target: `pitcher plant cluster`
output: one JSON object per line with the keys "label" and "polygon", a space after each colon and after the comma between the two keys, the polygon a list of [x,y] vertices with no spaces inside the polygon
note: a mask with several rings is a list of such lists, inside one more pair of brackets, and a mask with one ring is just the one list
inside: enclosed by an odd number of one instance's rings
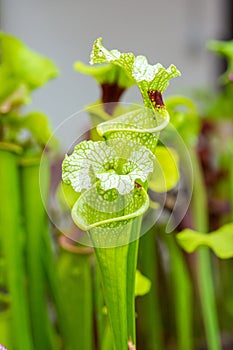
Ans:
{"label": "pitcher plant cluster", "polygon": [[[74,63],[74,69],[79,73],[93,77],[100,88],[100,99],[83,108],[91,123],[85,140],[78,143],[66,155],[58,146],[58,140],[50,126],[49,119],[40,111],[25,112],[25,106],[32,102],[33,92],[58,75],[58,69],[51,60],[33,51],[13,36],[0,32],[0,304],[0,348],[16,350],[94,350],[161,350],[175,348],[181,350],[207,349],[219,350],[231,343],[233,309],[231,280],[233,249],[233,189],[232,142],[233,42],[210,41],[207,48],[228,59],[227,71],[220,77],[221,91],[216,93],[210,91],[197,94],[198,103],[185,96],[165,96],[165,92],[171,79],[182,75],[173,63],[167,69],[159,63],[151,65],[145,56],[106,49],[99,37],[93,44],[89,65],[79,61]],[[124,93],[134,85],[140,90],[142,100],[134,104],[121,102]],[[70,124],[65,121],[60,128],[65,128]]]}
{"label": "pitcher plant cluster", "polygon": [[[82,229],[88,231],[96,253],[102,275],[106,303],[112,328],[114,342],[114,349],[134,349],[136,345],[135,322],[134,291],[139,235],[143,215],[149,207],[149,198],[147,192],[156,159],[155,152],[159,137],[159,132],[169,123],[169,116],[163,101],[162,95],[169,83],[170,79],[181,74],[173,64],[166,69],[160,64],[150,65],[144,56],[135,56],[131,53],[121,53],[117,50],[107,50],[102,44],[102,39],[98,38],[94,44],[90,63],[104,65],[104,67],[98,66],[95,72],[99,73],[100,69],[107,69],[108,75],[116,70],[123,79],[118,81],[119,85],[122,89],[128,85],[136,84],[140,90],[145,106],[138,105],[115,118],[106,121],[97,125],[97,133],[104,141],[85,141],[75,146],[73,153],[65,157],[62,167],[63,181],[80,194],[72,209],[72,216],[75,223]],[[95,75],[99,78],[103,79],[103,75]],[[85,67],[79,64],[78,67]]]}

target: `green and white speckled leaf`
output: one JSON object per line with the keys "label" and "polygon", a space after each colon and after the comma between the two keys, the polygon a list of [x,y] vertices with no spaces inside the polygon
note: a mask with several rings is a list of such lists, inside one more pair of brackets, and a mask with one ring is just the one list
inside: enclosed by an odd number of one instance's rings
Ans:
{"label": "green and white speckled leaf", "polygon": [[218,257],[224,259],[233,258],[233,223],[223,225],[220,229],[211,233],[201,233],[190,229],[186,229],[177,235],[177,240],[180,246],[189,253],[194,252],[197,248],[207,247],[211,248]]}
{"label": "green and white speckled leaf", "polygon": [[97,182],[90,190],[83,192],[75,204],[72,210],[72,218],[77,226],[86,231],[90,231],[94,245],[101,247],[108,245],[109,246],[115,246],[127,244],[130,240],[132,222],[134,218],[141,216],[149,208],[149,200],[146,191],[141,187],[134,187],[134,190],[125,195],[119,194],[115,189],[103,191]]}
{"label": "green and white speckled leaf", "polygon": [[104,142],[100,142],[84,141],[76,146],[73,153],[69,156],[66,155],[62,165],[62,177],[63,181],[69,185],[71,185],[76,192],[80,192],[84,189],[90,189],[96,180],[95,173],[105,171],[105,164],[110,166],[114,159],[111,154],[111,149],[107,147]]}
{"label": "green and white speckled leaf", "polygon": [[116,139],[106,142],[101,141],[97,142],[89,141],[85,141],[79,144],[75,147],[74,151],[70,156],[66,156],[62,166],[63,180],[66,184],[71,185],[76,192],[80,192],[84,189],[90,189],[96,181],[100,180],[100,187],[105,191],[112,189],[116,189],[122,195],[131,192],[134,188],[135,181],[138,179],[142,182],[146,181],[150,173],[153,173],[154,159],[153,154],[145,147],[130,140]]}
{"label": "green and white speckled leaf", "polygon": [[130,78],[133,79],[138,86],[140,90],[144,100],[145,105],[151,108],[152,104],[148,96],[148,90],[154,90],[163,93],[166,89],[169,84],[170,79],[180,75],[180,73],[174,65],[170,65],[166,70],[161,64],[149,65],[146,57],[141,55],[136,57],[131,53],[121,53],[117,50],[113,50],[109,51],[102,45],[102,38],[98,38],[94,43],[92,52],[90,58],[90,64],[101,63],[110,63],[115,64],[123,68]]}
{"label": "green and white speckled leaf", "polygon": [[149,149],[154,153],[157,142],[159,134],[159,131],[166,127],[169,122],[169,116],[165,108],[158,111],[154,110],[140,106],[138,106],[138,109],[133,110],[121,116],[105,122],[98,125],[97,130],[100,136],[104,136],[108,139],[128,139],[143,145]]}

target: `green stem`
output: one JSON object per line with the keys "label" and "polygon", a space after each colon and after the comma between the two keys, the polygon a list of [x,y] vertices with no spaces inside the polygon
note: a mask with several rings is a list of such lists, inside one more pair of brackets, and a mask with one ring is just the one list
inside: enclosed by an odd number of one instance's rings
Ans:
{"label": "green stem", "polygon": [[161,312],[160,308],[158,286],[158,280],[156,243],[154,238],[155,232],[155,228],[153,228],[140,238],[139,253],[139,268],[142,273],[150,279],[151,283],[151,288],[150,292],[142,297],[138,298],[137,305],[137,311],[139,316],[137,320],[139,332],[138,333],[139,346],[145,350],[161,350],[163,349]]}
{"label": "green stem", "polygon": [[18,160],[18,156],[11,150],[11,146],[4,145],[0,144],[0,194],[1,198],[0,213],[0,236],[3,243],[3,248],[6,262],[8,285],[11,300],[12,330],[12,334],[14,334],[14,340],[15,346],[19,349],[30,350],[34,349],[32,344],[31,333],[29,322],[29,315],[25,283],[25,269],[23,263],[23,257],[22,234],[24,234],[20,225],[21,221],[20,216],[20,198],[19,183]]}
{"label": "green stem", "polygon": [[[135,320],[135,299],[134,295],[136,266],[138,246],[138,239],[126,245],[109,248],[102,248],[94,247],[101,272],[106,304],[112,329],[115,348],[115,350],[128,350],[128,343],[130,340],[134,344],[136,343]],[[133,220],[131,232],[137,233],[137,238],[139,235],[142,217],[139,217]],[[93,241],[96,239],[92,236]]]}
{"label": "green stem", "polygon": [[[96,317],[97,333],[98,348],[102,350],[105,348],[103,344],[106,342],[105,339],[106,337],[109,338],[107,334],[108,332],[109,334],[109,321],[107,316],[105,312],[104,311],[105,307],[105,303],[103,293],[100,270],[98,265],[96,262],[94,270],[94,295],[95,313]],[[111,332],[110,338],[112,334],[110,328],[110,334]]]}
{"label": "green stem", "polygon": [[104,334],[100,349],[103,350],[113,350],[113,340],[111,328],[109,323],[106,324],[106,325]]}
{"label": "green stem", "polygon": [[57,320],[57,325],[59,333],[62,339],[63,344],[65,344],[66,348],[69,349],[69,335],[70,331],[64,316],[64,301],[62,297],[58,273],[58,264],[56,259],[55,261],[54,253],[52,250],[52,244],[50,234],[48,230],[48,226],[47,224],[45,230],[43,231],[42,260],[43,269],[46,276],[46,280],[50,297],[54,304]]}
{"label": "green stem", "polygon": [[[216,306],[211,264],[210,254],[208,250],[204,249],[200,249],[197,253],[198,259],[198,270],[199,288],[205,328],[208,347],[209,350],[221,350],[220,340],[220,336]],[[208,209],[206,191],[199,163],[195,152],[190,151],[190,156],[191,156],[194,174],[193,203],[194,220],[196,227],[194,228],[201,232],[208,232]]]}
{"label": "green stem", "polygon": [[[69,350],[69,330],[68,326],[64,317],[64,301],[62,298],[60,287],[58,272],[57,257],[54,250],[54,243],[52,239],[53,238],[49,229],[49,225],[48,220],[46,220],[44,230],[42,230],[42,243],[41,252],[42,265],[46,280],[46,284],[48,288],[48,292],[51,299],[54,304],[56,315],[57,325],[58,331],[62,339],[63,345],[64,343]],[[44,157],[40,165],[40,186],[42,198],[45,200],[48,198],[49,188],[50,183],[48,163],[48,158]]]}
{"label": "green stem", "polygon": [[59,255],[58,268],[60,283],[60,289],[63,302],[63,308],[64,312],[63,317],[67,325],[69,339],[67,344],[65,344],[65,348],[69,350],[75,350],[80,349],[91,350],[93,345],[92,304],[92,284],[90,254],[89,250],[86,255],[84,253],[86,248],[78,248],[83,251],[84,254],[72,251],[68,251],[62,248]]}
{"label": "green stem", "polygon": [[[137,265],[138,251],[139,243],[139,239],[138,239],[133,242],[129,244],[128,248],[127,265],[127,307],[127,313],[128,335],[128,339],[132,340],[133,344],[136,344],[136,336],[135,313],[135,277]],[[133,226],[132,230],[137,230],[138,228],[140,233],[141,223],[138,218],[138,220],[135,220],[134,225],[137,223],[138,227]]]}
{"label": "green stem", "polygon": [[[51,349],[55,349],[56,347],[55,340],[53,336],[51,323],[49,319],[46,294],[45,277],[42,262],[43,231],[45,231],[46,215],[41,196],[39,182],[39,168],[40,164],[38,159],[26,160],[23,166],[21,166],[21,178],[23,201],[23,208],[27,238],[26,240],[27,250],[28,288],[29,292],[29,299],[33,337],[34,339],[34,349],[38,350]],[[47,165],[43,172],[43,176],[48,179],[49,175],[48,169]]]}
{"label": "green stem", "polygon": [[106,312],[105,311],[106,307],[104,299],[103,292],[100,270],[98,264],[95,264],[94,275],[94,296],[95,310],[97,330],[97,340],[98,344],[97,348],[101,350],[113,350],[113,337],[108,316]]}
{"label": "green stem", "polygon": [[175,237],[172,235],[166,235],[165,237],[169,250],[170,254],[171,266],[171,271],[172,285],[175,313],[177,333],[178,349],[181,350],[192,350],[194,346],[193,341],[193,306],[192,287],[190,277],[181,251],[177,245],[175,241]]}
{"label": "green stem", "polygon": [[11,316],[11,311],[9,306],[7,304],[6,308],[3,308],[2,302],[1,304],[0,323],[0,334],[1,344],[2,344],[9,349],[13,349],[13,342],[11,334],[10,327],[12,321]]}
{"label": "green stem", "polygon": [[[230,221],[232,221],[233,223],[233,163],[231,159],[229,159],[229,164],[228,162],[229,166],[229,194],[230,194],[229,196],[231,208],[230,217]],[[232,159],[232,155],[231,153],[231,157]]]}

